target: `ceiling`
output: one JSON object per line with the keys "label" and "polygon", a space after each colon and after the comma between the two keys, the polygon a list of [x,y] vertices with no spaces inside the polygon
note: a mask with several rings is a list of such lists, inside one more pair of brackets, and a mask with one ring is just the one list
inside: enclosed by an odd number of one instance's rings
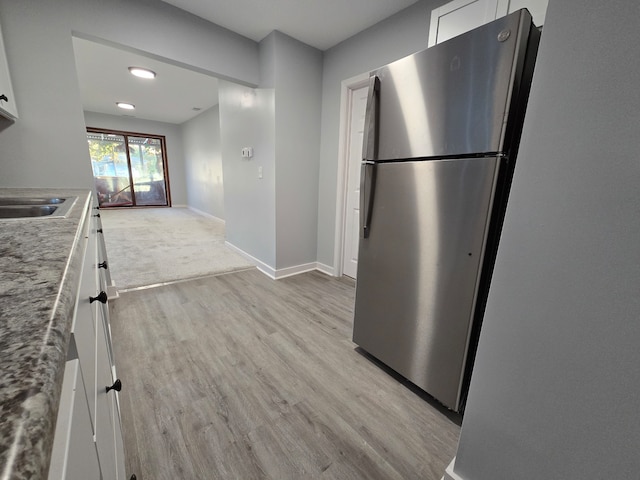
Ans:
{"label": "ceiling", "polygon": [[[176,124],[180,124],[196,116],[201,112],[217,104],[217,79],[114,47],[74,37],[73,42],[80,89],[84,110],[114,115],[121,115]],[[325,50],[411,5],[418,0],[162,0],[168,3],[259,42],[272,31],[277,30],[321,50]],[[145,80],[132,76],[128,71],[128,66],[142,66],[157,72],[155,80]],[[118,101],[133,103],[137,108],[132,111],[121,110],[115,105]]]}
{"label": "ceiling", "polygon": [[163,0],[163,1],[259,42],[273,30],[277,30],[318,49],[325,50],[417,2],[417,0]]}
{"label": "ceiling", "polygon": [[[84,110],[113,115],[122,115],[175,124],[181,124],[218,103],[218,82],[216,78],[195,72],[113,47],[74,37],[73,44],[76,60],[76,67]],[[140,66],[153,70],[157,75],[155,79],[148,80],[135,77],[128,72],[128,66]],[[125,111],[115,105],[119,101],[131,103],[137,107],[132,111]]]}

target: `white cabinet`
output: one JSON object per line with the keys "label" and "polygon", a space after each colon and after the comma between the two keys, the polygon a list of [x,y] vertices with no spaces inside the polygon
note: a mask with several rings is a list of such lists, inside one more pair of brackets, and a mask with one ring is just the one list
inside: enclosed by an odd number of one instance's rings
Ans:
{"label": "white cabinet", "polygon": [[89,208],[84,218],[85,225],[80,245],[83,257],[68,357],[65,378],[57,422],[49,479],[100,479],[125,480],[124,456],[117,391],[113,389],[107,390],[116,380],[110,337],[109,319],[107,299],[103,289],[105,283],[99,236],[99,218],[95,209]]}
{"label": "white cabinet", "polygon": [[18,118],[18,114],[9,71],[2,34],[0,29],[0,114],[8,118],[13,119]]}
{"label": "white cabinet", "polygon": [[431,46],[442,42],[496,19],[496,11],[498,0],[455,0],[433,10],[432,10],[428,45]]}
{"label": "white cabinet", "polygon": [[522,8],[527,8],[531,14],[535,25],[540,27],[544,22],[548,0],[454,0],[442,6],[432,10],[430,25],[428,46],[430,47],[497,19]]}
{"label": "white cabinet", "polygon": [[49,472],[49,480],[68,479],[101,480],[100,469],[97,452],[93,438],[93,432],[91,419],[78,359],[68,360],[65,370],[59,410]]}
{"label": "white cabinet", "polygon": [[544,25],[547,7],[548,5],[548,0],[500,0],[496,17],[497,18],[516,11],[523,8],[527,8],[532,16],[534,24],[539,27]]}

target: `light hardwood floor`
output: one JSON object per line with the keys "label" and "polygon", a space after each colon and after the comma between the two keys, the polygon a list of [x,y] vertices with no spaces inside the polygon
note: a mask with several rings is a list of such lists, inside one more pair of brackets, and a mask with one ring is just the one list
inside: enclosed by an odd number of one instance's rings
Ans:
{"label": "light hardwood floor", "polygon": [[455,452],[459,431],[459,418],[448,413],[372,360],[351,342],[354,282],[312,272],[274,282],[255,269],[144,290],[127,292],[111,303],[112,333],[117,366],[124,387],[120,395],[128,474],[136,473],[138,480],[215,479],[341,479],[403,479],[440,480]]}

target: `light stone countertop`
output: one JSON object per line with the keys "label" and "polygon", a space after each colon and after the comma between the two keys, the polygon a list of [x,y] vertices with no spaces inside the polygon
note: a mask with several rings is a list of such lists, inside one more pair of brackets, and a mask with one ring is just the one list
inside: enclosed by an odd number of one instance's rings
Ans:
{"label": "light stone countertop", "polygon": [[65,218],[39,218],[0,220],[0,479],[44,479],[48,470],[76,297],[82,256],[79,246],[83,229],[83,219],[90,197],[90,190],[58,189],[18,189],[0,188],[0,197],[27,196],[77,196],[78,200]]}

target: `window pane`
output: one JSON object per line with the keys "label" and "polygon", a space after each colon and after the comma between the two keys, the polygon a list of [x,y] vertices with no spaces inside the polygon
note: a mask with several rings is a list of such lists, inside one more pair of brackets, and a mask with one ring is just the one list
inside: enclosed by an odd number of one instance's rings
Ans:
{"label": "window pane", "polygon": [[136,204],[139,205],[168,205],[165,186],[162,144],[161,140],[157,138],[128,136],[129,149]]}
{"label": "window pane", "polygon": [[88,132],[87,136],[94,178],[100,206],[132,206],[132,198],[124,136],[114,134],[92,133]]}

